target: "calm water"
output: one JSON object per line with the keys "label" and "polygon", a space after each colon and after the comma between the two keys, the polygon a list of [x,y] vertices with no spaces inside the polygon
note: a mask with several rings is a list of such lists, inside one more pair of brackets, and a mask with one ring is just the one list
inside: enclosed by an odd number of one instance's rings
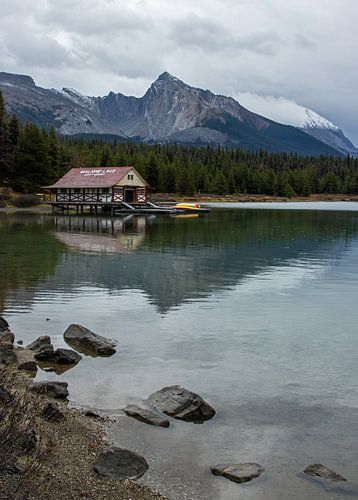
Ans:
{"label": "calm water", "polygon": [[[56,346],[63,346],[62,333],[71,322],[80,323],[99,333],[118,340],[118,352],[111,358],[85,358],[76,367],[62,375],[39,373],[38,378],[57,378],[69,381],[71,402],[96,407],[117,415],[117,423],[111,430],[112,442],[143,452],[151,468],[142,480],[174,499],[214,499],[285,500],[354,498],[358,491],[352,483],[334,489],[303,477],[300,472],[309,462],[323,463],[358,483],[358,311],[358,207],[354,204],[326,204],[322,212],[320,205],[300,205],[304,210],[291,210],[292,205],[255,207],[245,204],[245,208],[221,208],[202,218],[131,217],[112,219],[108,218],[33,216],[26,214],[0,215],[0,255],[1,271],[0,310],[8,320],[17,336],[26,343],[43,334],[50,334]],[[218,410],[214,419],[202,425],[175,422],[169,429],[152,428],[122,415],[119,409],[129,402],[140,403],[152,392],[168,384],[180,384],[202,395]],[[267,472],[253,482],[241,486],[211,475],[207,468],[215,463],[259,461]]]}

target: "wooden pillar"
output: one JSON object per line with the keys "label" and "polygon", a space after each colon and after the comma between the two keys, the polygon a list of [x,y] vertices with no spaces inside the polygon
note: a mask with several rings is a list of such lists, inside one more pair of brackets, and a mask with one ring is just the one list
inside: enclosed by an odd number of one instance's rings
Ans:
{"label": "wooden pillar", "polygon": [[96,203],[95,208],[95,213],[97,216],[98,212],[98,206]]}
{"label": "wooden pillar", "polygon": [[82,206],[81,204],[81,214],[83,214],[84,208],[83,204]]}

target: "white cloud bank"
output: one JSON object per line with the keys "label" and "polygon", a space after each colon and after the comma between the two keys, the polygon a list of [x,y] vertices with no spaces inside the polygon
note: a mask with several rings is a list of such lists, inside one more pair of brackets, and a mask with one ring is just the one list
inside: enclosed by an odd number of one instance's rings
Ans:
{"label": "white cloud bank", "polygon": [[[141,96],[148,86],[161,72],[166,70],[193,85],[211,89],[215,92],[233,96],[262,105],[261,109],[252,108],[264,115],[271,98],[283,116],[295,117],[297,112],[290,104],[292,100],[317,111],[344,129],[353,140],[358,144],[358,100],[356,96],[358,81],[356,54],[358,47],[358,31],[355,26],[358,15],[358,3],[354,0],[240,0],[130,0],[36,0],[0,0],[0,70],[31,75],[41,86],[56,87],[73,87],[88,95],[102,95],[112,90]],[[255,98],[256,94],[273,97]]]}

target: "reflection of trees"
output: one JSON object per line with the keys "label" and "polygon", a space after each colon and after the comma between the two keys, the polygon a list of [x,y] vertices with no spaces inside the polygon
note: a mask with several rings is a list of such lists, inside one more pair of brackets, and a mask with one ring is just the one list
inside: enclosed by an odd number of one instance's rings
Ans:
{"label": "reflection of trees", "polygon": [[0,220],[0,244],[1,266],[0,311],[3,310],[7,292],[25,288],[33,288],[39,281],[44,280],[53,274],[58,263],[60,256],[63,252],[63,247],[48,231],[52,224],[50,218],[47,222],[44,218],[23,213],[25,214],[6,215],[1,215]]}
{"label": "reflection of trees", "polygon": [[235,285],[247,276],[300,257],[323,260],[337,257],[352,237],[358,233],[357,216],[353,213],[348,214],[328,212],[228,210],[215,212],[204,218],[192,219],[177,219],[160,217],[147,219],[145,240],[137,251],[130,254],[104,255],[72,253],[59,267],[56,275],[47,286],[56,286],[59,281],[69,288],[90,281],[95,285],[112,290],[137,289],[143,290],[162,313],[186,301],[205,296],[216,290],[221,290]]}

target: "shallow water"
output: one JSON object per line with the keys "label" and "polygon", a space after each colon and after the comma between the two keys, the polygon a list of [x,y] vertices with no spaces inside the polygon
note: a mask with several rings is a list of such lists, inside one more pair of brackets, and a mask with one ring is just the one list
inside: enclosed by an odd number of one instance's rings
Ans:
{"label": "shallow water", "polygon": [[[56,378],[69,381],[71,402],[92,406],[117,414],[118,423],[111,430],[112,442],[143,452],[151,468],[141,481],[155,486],[172,499],[307,499],[350,498],[358,495],[357,487],[350,483],[333,488],[302,476],[300,472],[308,463],[321,462],[353,481],[358,481],[358,341],[357,313],[358,255],[358,210],[357,204],[325,203],[325,208],[300,203],[299,210],[275,209],[274,203],[258,209],[247,203],[243,208],[221,208],[204,217],[129,217],[116,219],[18,214],[0,217],[0,255],[2,283],[0,309],[18,337],[28,342],[41,334],[50,334],[56,346],[63,346],[62,333],[71,322],[80,323],[97,332],[118,340],[118,352],[110,358],[85,358],[74,368],[60,376],[40,372],[38,378]],[[170,384],[180,384],[202,395],[218,412],[214,418],[202,426],[174,421],[170,429],[156,429],[124,416],[118,410],[128,402],[140,402],[155,390]],[[243,486],[210,475],[209,466],[219,462],[260,462],[267,471],[259,478]]]}

